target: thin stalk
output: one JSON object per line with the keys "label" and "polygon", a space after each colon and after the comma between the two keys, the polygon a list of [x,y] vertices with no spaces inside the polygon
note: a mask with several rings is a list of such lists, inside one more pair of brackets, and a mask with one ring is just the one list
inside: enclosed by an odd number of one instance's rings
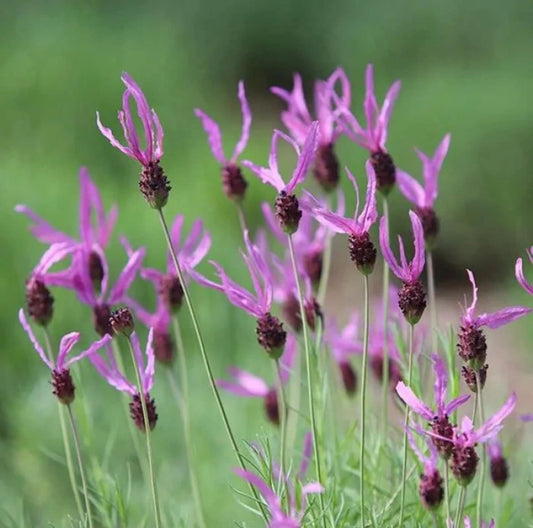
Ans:
{"label": "thin stalk", "polygon": [[363,276],[364,280],[364,322],[363,345],[362,383],[361,392],[361,406],[360,451],[360,495],[361,517],[361,527],[364,528],[365,524],[365,480],[364,476],[365,448],[365,417],[367,369],[368,359],[368,346],[369,324],[369,293],[368,274]]}
{"label": "thin stalk", "polygon": [[[178,398],[178,404],[181,411],[184,433],[185,446],[188,463],[189,475],[192,492],[196,508],[198,520],[200,527],[205,528],[206,526],[200,495],[197,476],[196,476],[191,437],[191,425],[189,411],[189,398],[188,371],[180,324],[176,314],[172,319],[174,335],[176,339],[178,360],[181,374],[180,379],[182,389],[181,392],[181,399]],[[177,396],[179,396],[179,390],[176,385],[175,372],[169,367],[167,370],[170,384],[176,389]]]}
{"label": "thin stalk", "polygon": [[280,474],[282,479],[286,471],[286,458],[287,428],[287,424],[289,409],[285,395],[283,384],[279,359],[276,359],[276,367],[278,383],[277,395],[279,412],[281,431],[280,458]]}
{"label": "thin stalk", "polygon": [[[381,412],[382,420],[382,435],[386,437],[388,425],[388,410],[389,388],[389,365],[390,359],[389,355],[388,324],[390,276],[390,270],[386,262],[383,260],[383,304],[382,308],[383,320],[383,356],[382,379],[382,393],[381,397],[382,403],[382,408]],[[389,215],[388,200],[386,196],[383,197],[383,212],[388,230],[389,224]]]}
{"label": "thin stalk", "polygon": [[445,471],[444,475],[445,483],[445,492],[446,512],[446,516],[447,522],[452,520],[451,519],[450,497],[449,474],[449,469],[448,462],[446,459],[445,464]]}
{"label": "thin stalk", "polygon": [[135,356],[133,345],[130,338],[128,337],[128,342],[134,367],[139,395],[140,397],[143,415],[143,419],[145,428],[146,447],[147,453],[150,478],[150,483],[153,503],[155,524],[156,528],[160,528],[161,520],[156,483],[153,466],[151,443],[151,432],[146,401],[146,397],[142,385],[139,369]]}
{"label": "thin stalk", "polygon": [[318,290],[317,297],[317,301],[321,307],[324,304],[326,296],[327,289],[331,267],[332,245],[332,236],[328,235],[326,239],[326,243],[325,248],[323,255],[323,263]]}
{"label": "thin stalk", "polygon": [[[70,483],[75,500],[80,520],[84,516],[83,511],[83,507],[79,496],[73,462],[71,449],[68,437],[68,433],[65,419],[63,405],[58,401],[57,403],[60,422],[60,426],[62,435]],[[49,360],[54,364],[56,363],[53,355],[50,337],[47,326],[43,328],[45,339],[46,353]]]}
{"label": "thin stalk", "polygon": [[[234,453],[241,468],[246,471],[245,461],[240,453],[232,430],[224,407],[218,390],[216,385],[211,366],[207,353],[197,317],[181,268],[180,264],[175,252],[170,235],[168,227],[163,211],[159,208],[158,213],[168,248],[172,258],[180,283],[182,287],[185,300],[191,319],[210,386],[212,391],[227,434],[231,444]],[[249,487],[255,499],[260,506],[261,513],[265,521],[267,521],[267,516],[262,502],[253,486],[249,483]]]}
{"label": "thin stalk", "polygon": [[429,306],[431,325],[432,347],[432,353],[438,353],[438,341],[437,337],[438,325],[438,317],[436,301],[434,271],[432,253],[429,249],[426,253],[427,273],[429,301]]}
{"label": "thin stalk", "polygon": [[[319,448],[319,443],[314,405],[313,388],[313,379],[311,371],[311,349],[309,341],[309,334],[305,311],[303,296],[296,260],[292,236],[288,234],[288,243],[293,271],[297,288],[304,341],[305,356],[306,364],[306,372],[308,391],[308,398],[310,415],[313,438],[313,446],[316,476],[319,483],[323,483],[322,479]],[[320,492],[319,497],[323,526],[326,526],[324,501],[323,494]]]}
{"label": "thin stalk", "polygon": [[247,225],[243,208],[242,203],[238,202],[237,202],[236,206],[237,206],[239,222],[242,233],[244,234],[245,231],[247,231]]}
{"label": "thin stalk", "polygon": [[[477,525],[481,525],[481,511],[483,499],[484,486],[486,466],[486,451],[485,444],[483,444],[482,451],[481,462],[480,477],[478,485],[478,490],[476,508],[476,513]],[[484,411],[482,393],[482,389],[479,371],[477,369],[475,372],[478,398],[477,399],[479,410],[480,423],[484,424]]]}
{"label": "thin stalk", "polygon": [[70,422],[71,429],[79,468],[83,491],[86,511],[87,518],[89,523],[89,527],[92,528],[93,524],[88,491],[84,468],[80,446],[79,436],[76,425],[72,410],[71,405],[67,405],[67,410]]}
{"label": "thin stalk", "polygon": [[454,525],[455,527],[459,527],[460,525],[459,523],[463,513],[466,493],[466,489],[465,485],[460,487],[460,492],[456,513]]}
{"label": "thin stalk", "polygon": [[[403,451],[402,487],[401,498],[400,517],[399,526],[402,527],[404,515],[406,479],[407,465],[407,429],[410,412],[410,408],[407,404],[405,407],[404,426]],[[414,325],[410,323],[409,328],[408,359],[408,381],[407,385],[410,387],[412,383],[413,350],[414,332]]]}

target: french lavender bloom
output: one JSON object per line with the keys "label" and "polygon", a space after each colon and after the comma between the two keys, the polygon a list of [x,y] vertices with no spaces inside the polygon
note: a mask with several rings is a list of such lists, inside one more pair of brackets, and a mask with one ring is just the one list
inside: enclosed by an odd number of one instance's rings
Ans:
{"label": "french lavender bloom", "polygon": [[[285,233],[292,234],[296,232],[302,215],[298,200],[294,193],[296,186],[305,180],[308,169],[312,162],[316,151],[318,138],[318,122],[314,121],[311,125],[304,144],[301,150],[295,141],[279,130],[275,130],[272,139],[268,168],[256,165],[249,161],[243,161],[242,165],[249,169],[260,178],[262,182],[271,185],[279,192],[275,202],[275,215]],[[285,183],[279,171],[277,158],[278,142],[280,137],[295,149],[298,158],[296,166],[288,183]]]}
{"label": "french lavender bloom", "polygon": [[[314,87],[314,104],[316,117],[319,123],[318,138],[318,145],[314,161],[313,171],[316,179],[325,191],[330,191],[337,187],[339,179],[339,164],[334,151],[335,143],[343,131],[337,122],[340,113],[334,102],[333,94],[336,84],[340,83],[341,93],[340,100],[343,106],[348,108],[351,103],[351,90],[349,81],[345,73],[341,68],[337,68],[326,80],[316,80]],[[313,120],[306,104],[303,89],[301,75],[294,74],[293,90],[289,91],[278,87],[272,87],[271,92],[281,98],[287,105],[287,109],[281,113],[281,120],[294,140],[301,146],[304,144]]]}
{"label": "french lavender bloom", "polygon": [[461,325],[457,344],[459,356],[468,364],[462,368],[462,373],[466,383],[473,392],[477,391],[476,371],[479,375],[482,389],[485,383],[488,365],[485,365],[487,348],[486,340],[482,327],[487,326],[492,329],[505,325],[531,312],[530,308],[519,306],[512,306],[490,313],[475,315],[475,311],[477,303],[477,294],[478,290],[473,273],[467,269],[468,276],[473,288],[473,295],[472,304],[466,309],[464,314],[461,318]]}
{"label": "french lavender bloom", "polygon": [[430,407],[415,395],[411,388],[407,386],[401,381],[396,385],[396,391],[400,398],[417,414],[429,423],[433,432],[437,435],[432,437],[433,443],[439,454],[445,459],[449,459],[452,453],[453,446],[450,442],[453,437],[453,426],[449,420],[450,415],[461,405],[467,401],[471,396],[465,395],[452,399],[447,405],[445,399],[447,394],[448,382],[448,374],[444,362],[437,354],[431,356],[435,375],[434,392],[434,397],[436,405],[435,410]]}
{"label": "french lavender bloom", "polygon": [[[523,263],[522,258],[518,258],[516,262],[515,269],[515,273],[517,280],[522,287],[531,295],[533,295],[533,285],[527,281],[524,275],[523,270]],[[526,250],[531,264],[533,264],[533,245],[530,249]]]}
{"label": "french lavender bloom", "polygon": [[249,271],[254,290],[253,294],[229,278],[222,266],[215,262],[210,262],[216,269],[221,282],[216,283],[195,272],[191,272],[191,277],[201,285],[215,289],[224,293],[230,302],[235,306],[245,311],[257,319],[257,326],[256,330],[258,342],[272,359],[279,359],[283,352],[287,335],[280,320],[271,314],[273,295],[273,285],[270,278],[270,274],[265,257],[257,246],[253,245],[250,241],[248,231],[244,231],[244,236],[247,252],[242,254]]}
{"label": "french lavender bloom", "polygon": [[400,254],[400,264],[396,259],[390,247],[387,221],[385,217],[381,217],[379,233],[381,250],[384,258],[392,272],[404,283],[398,294],[398,304],[407,321],[413,325],[418,323],[426,307],[426,293],[420,279],[425,263],[424,239],[422,223],[416,213],[409,211],[414,237],[414,257],[408,264],[402,239],[398,235]]}
{"label": "french lavender bloom", "polygon": [[494,485],[501,488],[505,485],[509,477],[509,467],[506,458],[504,457],[501,443],[495,438],[488,442],[487,449],[490,461],[490,471],[491,479]]}
{"label": "french lavender bloom", "polygon": [[[262,398],[266,415],[269,421],[278,426],[280,421],[277,388],[278,383],[269,386],[265,380],[246,371],[235,367],[230,367],[228,370],[229,375],[233,378],[233,381],[221,380],[217,380],[217,385],[224,390],[242,397]],[[297,351],[297,341],[293,334],[288,334],[287,341],[284,352],[280,360],[280,372],[281,382],[284,386],[288,383],[293,366]]]}
{"label": "french lavender bloom", "polygon": [[222,143],[222,135],[218,124],[204,112],[200,109],[195,109],[194,113],[201,121],[208,138],[209,145],[212,152],[217,161],[222,165],[222,179],[223,191],[229,199],[240,201],[244,198],[247,185],[247,183],[237,162],[239,157],[245,148],[249,138],[252,117],[249,105],[247,100],[243,81],[239,81],[238,86],[238,97],[240,102],[243,119],[242,133],[230,159],[227,159],[224,153]]}
{"label": "french lavender bloom", "polygon": [[[120,371],[114,358],[112,351],[106,346],[106,360],[100,354],[94,354],[90,356],[90,360],[97,371],[111,386],[120,391],[128,393],[133,397],[130,403],[130,415],[137,428],[143,432],[145,431],[141,399],[137,387],[127,379],[125,375]],[[148,421],[151,431],[155,427],[158,417],[154,399],[150,398],[150,391],[153,387],[155,364],[155,357],[153,349],[153,331],[151,328],[148,336],[146,349],[145,353],[147,358],[146,366],[144,362],[139,341],[136,332],[131,333],[130,339],[133,347],[134,355],[137,366],[140,373],[142,389],[144,394],[148,413]]]}
{"label": "french lavender bloom", "polygon": [[396,175],[398,186],[403,195],[416,207],[416,212],[420,218],[423,228],[426,245],[430,250],[433,246],[439,231],[439,220],[435,213],[434,206],[438,192],[438,177],[444,160],[448,151],[451,136],[447,133],[437,148],[432,158],[417,149],[415,149],[418,156],[422,162],[424,186],[420,185],[418,181],[407,173],[397,168]]}
{"label": "french lavender bloom", "polygon": [[80,339],[80,334],[76,332],[69,333],[63,336],[60,342],[59,351],[56,360],[48,358],[46,354],[36,338],[30,325],[25,316],[24,311],[20,309],[18,315],[20,323],[27,334],[35,349],[41,358],[51,371],[52,379],[53,393],[62,404],[68,405],[73,402],[75,395],[75,387],[70,372],[70,366],[85,357],[92,355],[103,346],[109,343],[111,336],[107,335],[96,341],[86,350],[76,356],[66,359],[72,349]]}
{"label": "french lavender bloom", "polygon": [[[343,124],[345,134],[353,141],[369,151],[370,159],[376,174],[377,188],[382,194],[387,195],[393,187],[396,180],[396,169],[392,158],[387,151],[385,146],[388,133],[388,127],[394,104],[400,89],[400,81],[394,82],[385,96],[382,107],[378,106],[374,91],[373,67],[370,63],[366,69],[365,80],[366,90],[364,104],[364,110],[366,121],[366,128],[363,128],[348,108],[344,106],[340,120]],[[333,94],[339,106],[342,107],[342,102]]]}
{"label": "french lavender bloom", "polygon": [[304,207],[323,225],[335,232],[349,234],[349,249],[350,257],[359,271],[365,275],[369,275],[373,270],[377,254],[376,249],[369,236],[369,231],[377,218],[376,195],[376,180],[374,170],[371,163],[367,161],[366,169],[368,180],[365,204],[359,215],[359,189],[356,181],[351,172],[346,168],[347,175],[354,187],[357,199],[354,218],[347,218],[342,215],[337,214],[324,207],[313,195],[307,192],[305,196],[310,200],[304,203]]}
{"label": "french lavender bloom", "polygon": [[420,477],[419,489],[419,493],[422,503],[426,509],[432,511],[437,509],[442,502],[444,495],[443,479],[437,467],[437,461],[438,457],[436,448],[432,442],[425,442],[429,449],[430,453],[429,457],[422,454],[417,445],[409,428],[407,428],[407,435],[411,448],[423,466],[424,470]]}
{"label": "french lavender bloom", "polygon": [[[118,111],[118,118],[123,130],[126,145],[121,144],[115,137],[111,129],[103,126],[100,120],[99,112],[97,112],[97,124],[100,131],[109,141],[111,145],[118,149],[129,157],[139,162],[143,168],[140,176],[139,185],[140,190],[146,200],[152,208],[160,209],[166,205],[170,189],[169,181],[160,165],[160,161],[163,154],[163,140],[164,134],[162,126],[155,111],[149,107],[146,97],[138,85],[128,73],[123,72],[121,79],[126,87],[123,96],[122,110]],[[144,149],[141,145],[141,139],[137,132],[130,108],[130,97],[135,101],[144,136]]]}

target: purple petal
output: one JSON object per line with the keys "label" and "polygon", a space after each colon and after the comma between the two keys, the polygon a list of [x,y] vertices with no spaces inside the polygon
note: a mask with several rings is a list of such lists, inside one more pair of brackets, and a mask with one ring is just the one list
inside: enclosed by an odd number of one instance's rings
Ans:
{"label": "purple petal", "polygon": [[516,262],[515,269],[515,275],[517,280],[522,287],[531,295],[533,295],[533,284],[531,284],[527,281],[523,272],[523,263],[522,258],[518,258]]}
{"label": "purple petal", "polygon": [[447,389],[447,371],[443,360],[438,355],[434,354],[431,357],[433,364],[435,375],[434,391],[436,404],[437,404],[437,414],[441,417],[444,413],[445,400]]}
{"label": "purple petal", "polygon": [[314,159],[316,150],[318,145],[318,122],[314,121],[310,127],[309,132],[298,159],[297,165],[289,182],[286,187],[286,192],[291,195],[294,191],[295,187],[305,179],[308,170]]}
{"label": "purple petal", "polygon": [[378,214],[376,200],[376,180],[374,168],[368,159],[365,165],[368,181],[364,207],[358,219],[363,231],[368,232],[377,219]]}
{"label": "purple petal", "polygon": [[[53,265],[72,254],[77,248],[70,243],[55,243],[48,248],[42,256],[39,262],[32,272],[32,275],[39,276],[46,274]],[[51,283],[46,279],[46,284],[50,285]]]}
{"label": "purple petal", "polygon": [[65,361],[66,357],[75,344],[79,341],[80,337],[80,333],[76,332],[72,332],[63,336],[60,342],[59,351],[56,360],[56,368],[61,370],[66,368]]}
{"label": "purple petal", "polygon": [[478,296],[477,295],[478,290],[473,273],[468,269],[466,269],[470,281],[472,285],[473,292],[473,296],[471,305],[466,309],[466,313],[464,318],[467,322],[472,323],[475,318],[474,313],[477,303]]}
{"label": "purple petal", "polygon": [[255,164],[248,160],[243,160],[241,165],[247,168],[255,174],[263,183],[268,184],[272,186],[279,192],[285,188],[285,184],[278,172],[274,172],[270,169],[265,168]]}
{"label": "purple petal", "polygon": [[411,388],[407,387],[404,383],[400,381],[396,386],[396,392],[405,403],[415,412],[427,420],[431,420],[434,415],[433,411],[427,406],[418,398],[415,395]]}
{"label": "purple petal", "polygon": [[420,219],[416,213],[410,210],[409,214],[411,221],[414,237],[414,245],[415,251],[413,259],[410,266],[413,279],[417,280],[420,276],[423,270],[425,263],[425,251],[424,234],[422,225]]}
{"label": "purple petal", "polygon": [[96,112],[97,120],[97,125],[99,129],[103,136],[107,138],[111,145],[118,149],[125,154],[131,158],[137,159],[131,148],[123,146],[114,136],[110,128],[104,127],[101,122],[99,112]]}
{"label": "purple petal", "polygon": [[447,154],[451,136],[447,133],[437,148],[432,159],[425,162],[423,157],[422,159],[425,184],[425,207],[432,207],[437,197],[438,192],[437,187],[438,177],[444,160]]}
{"label": "purple petal", "polygon": [[318,482],[310,482],[302,487],[302,496],[305,496],[309,494],[315,494],[324,492],[324,487]]}
{"label": "purple petal", "polygon": [[88,170],[84,167],[82,167],[79,172],[80,188],[80,200],[79,211],[80,233],[81,241],[86,243],[89,248],[92,244],[93,240],[95,239],[91,223],[92,218],[92,207],[91,207],[93,200],[91,184]]}
{"label": "purple petal", "polygon": [[236,146],[230,161],[235,162],[246,146],[248,141],[252,117],[249,105],[247,100],[243,81],[239,81],[238,88],[238,96],[241,106],[241,110],[243,117],[243,122],[241,138],[240,139]]}
{"label": "purple petal", "polygon": [[381,250],[384,258],[392,272],[401,280],[406,281],[407,277],[404,271],[398,264],[390,247],[389,242],[389,237],[387,221],[386,217],[383,215],[380,221],[379,236]]}
{"label": "purple petal", "polygon": [[[163,154],[163,145],[164,133],[163,128],[159,119],[155,111],[152,108],[151,112],[152,120],[154,124],[156,129],[156,133],[154,139],[155,146],[154,155],[154,161],[158,161],[162,158]],[[153,135],[153,129],[152,132]]]}
{"label": "purple petal", "polygon": [[142,383],[144,392],[147,393],[151,390],[154,381],[155,365],[155,356],[153,346],[153,339],[154,329],[150,328],[147,339],[146,352],[147,359],[146,366],[143,374],[142,372]]}
{"label": "purple petal", "polygon": [[[70,358],[60,367],[60,363],[61,347],[60,348],[60,352],[58,356],[57,363],[57,368],[68,368],[74,363],[94,353],[102,347],[110,342],[112,338],[108,333],[105,336],[91,344],[89,348],[78,355]],[[63,360],[65,359],[63,356]]]}
{"label": "purple petal", "polygon": [[33,221],[34,225],[30,226],[30,230],[35,237],[41,242],[48,244],[61,243],[76,243],[74,239],[59,231],[54,228],[39,216],[31,209],[24,205],[15,205],[15,211],[25,215]]}
{"label": "purple petal", "polygon": [[272,517],[283,514],[279,500],[272,490],[263,479],[249,471],[238,468],[234,468],[233,471],[239,476],[257,488],[265,500],[270,511]]}
{"label": "purple petal", "polygon": [[367,123],[367,132],[372,142],[374,142],[374,121],[377,116],[378,108],[377,102],[374,93],[373,68],[373,64],[368,64],[365,73],[365,91],[364,110]]}
{"label": "purple petal", "polygon": [[388,127],[393,107],[401,87],[400,81],[395,81],[387,92],[378,118],[377,129],[378,131],[376,135],[379,139],[379,147],[383,150],[385,150],[385,146],[388,134]]}
{"label": "purple petal", "polygon": [[483,442],[493,437],[501,429],[503,420],[514,410],[517,399],[516,393],[512,393],[501,409],[488,419],[474,434],[478,442]]}
{"label": "purple petal", "polygon": [[125,295],[131,284],[134,280],[142,264],[145,253],[145,248],[140,248],[130,257],[126,265],[123,269],[113,287],[108,298],[108,304],[114,304],[120,302]]}
{"label": "purple petal", "polygon": [[303,480],[307,472],[313,448],[313,436],[311,432],[307,432],[304,439],[304,447],[302,456],[302,460],[300,466],[298,474],[298,479]]}
{"label": "purple petal", "polygon": [[405,197],[405,198],[418,207],[425,207],[425,192],[423,188],[414,178],[404,171],[397,169],[396,172],[396,181],[401,192]]}
{"label": "purple petal", "polygon": [[231,366],[228,371],[235,381],[235,383],[222,380],[217,381],[218,386],[235,394],[243,396],[256,397],[263,397],[267,395],[269,391],[269,388],[266,382],[262,379],[246,371]]}
{"label": "purple petal", "polygon": [[477,317],[477,321],[480,326],[487,326],[490,328],[494,329],[512,322],[530,313],[532,309],[524,306],[511,306],[489,314],[482,314]]}
{"label": "purple petal", "polygon": [[[137,393],[137,389],[115,368],[111,368],[99,354],[89,354],[89,359],[99,374],[113,387],[122,392],[126,392],[133,396]],[[108,351],[108,353],[112,358],[112,353]]]}
{"label": "purple petal", "polygon": [[282,383],[287,383],[290,377],[291,373],[297,353],[297,340],[293,334],[289,333],[287,339],[285,347],[284,352],[280,360],[281,369],[280,375]]}
{"label": "purple petal", "polygon": [[49,360],[44,351],[38,342],[34,334],[32,329],[25,316],[23,309],[21,308],[18,313],[20,323],[27,334],[29,338],[35,349],[45,364],[52,370],[54,367],[53,362]]}
{"label": "purple petal", "polygon": [[208,137],[210,148],[214,156],[220,164],[225,165],[227,162],[223,152],[221,132],[218,124],[200,109],[195,109],[194,113],[202,122],[203,127]]}
{"label": "purple petal", "polygon": [[461,405],[470,399],[470,395],[462,395],[450,401],[448,405],[444,408],[444,413],[450,415]]}

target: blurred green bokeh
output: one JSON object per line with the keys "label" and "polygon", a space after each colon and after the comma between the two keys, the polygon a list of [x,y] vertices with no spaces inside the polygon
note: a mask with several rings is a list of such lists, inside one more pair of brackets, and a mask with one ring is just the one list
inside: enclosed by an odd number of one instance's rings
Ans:
{"label": "blurred green bokeh", "polygon": [[[314,77],[325,77],[340,64],[352,79],[354,107],[358,113],[363,95],[363,69],[369,61],[375,64],[377,92],[381,98],[392,81],[400,77],[403,87],[392,118],[388,146],[398,166],[417,176],[421,171],[413,146],[431,153],[446,131],[452,134],[451,148],[442,173],[438,204],[443,234],[436,258],[441,277],[463,281],[466,266],[501,282],[512,277],[514,262],[533,242],[532,203],[533,64],[531,60],[532,2],[519,0],[504,6],[496,0],[474,2],[448,1],[375,2],[279,0],[262,3],[240,1],[130,2],[39,2],[35,0],[0,6],[0,90],[3,191],[0,197],[1,246],[0,285],[4,300],[0,322],[3,344],[0,380],[0,507],[16,517],[22,508],[29,517],[28,526],[44,526],[48,520],[59,526],[67,511],[74,512],[64,468],[53,458],[62,456],[55,406],[45,378],[45,372],[16,322],[16,311],[24,302],[24,281],[44,249],[28,235],[26,219],[13,213],[14,204],[25,203],[65,232],[76,234],[79,165],[87,165],[107,204],[119,204],[118,232],[127,234],[133,244],[149,246],[148,263],[160,265],[165,250],[156,217],[136,191],[138,166],[110,146],[95,127],[95,111],[100,110],[103,122],[117,131],[116,114],[122,95],[121,71],[128,71],[142,87],[165,127],[164,166],[174,186],[166,214],[184,213],[188,224],[202,216],[215,241],[210,256],[235,270],[242,269],[235,249],[240,243],[234,208],[221,194],[218,171],[193,108],[202,107],[220,122],[228,149],[240,132],[240,117],[236,94],[237,80],[244,79],[254,115],[252,138],[245,156],[261,164],[266,163],[272,127],[279,127],[280,104],[267,90],[272,85],[291,86],[293,72],[300,71],[309,88]],[[233,462],[197,358],[191,358],[193,380],[202,388],[194,404],[197,453],[210,526],[230,526],[237,507],[227,480]],[[251,319],[227,308],[221,297],[201,290],[195,291],[202,320],[211,321],[208,342],[218,374],[238,356],[240,365],[269,375],[269,364],[258,363]],[[76,374],[91,395],[84,426],[94,454],[112,444],[109,471],[125,481],[126,461],[120,446],[129,441],[123,423],[116,424],[122,401],[98,380],[89,366]],[[175,453],[170,461],[156,455],[164,500],[178,508],[188,492],[179,423],[163,377],[154,394],[159,403],[161,420],[155,434],[163,453]],[[89,313],[69,295],[58,293],[54,338],[74,329],[84,332],[86,344],[92,337]],[[264,424],[259,402],[241,402],[226,398],[240,438],[252,439]],[[366,154],[343,138],[337,148],[341,162],[360,175]],[[258,221],[258,202],[272,198],[272,192],[250,176],[250,191],[245,205],[248,215]],[[405,207],[396,191],[392,205],[399,231],[405,224]],[[110,252],[116,275],[125,258],[117,243]],[[143,491],[134,489],[136,499]]]}

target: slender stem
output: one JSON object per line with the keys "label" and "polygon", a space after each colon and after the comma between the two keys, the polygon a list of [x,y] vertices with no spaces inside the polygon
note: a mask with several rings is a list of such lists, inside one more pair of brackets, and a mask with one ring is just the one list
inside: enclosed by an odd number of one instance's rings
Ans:
{"label": "slender stem", "polygon": [[329,278],[331,267],[332,245],[332,235],[327,235],[325,249],[323,253],[323,261],[322,270],[320,278],[317,296],[317,301],[321,307],[324,304],[326,296]]}
{"label": "slender stem", "polygon": [[451,521],[450,497],[449,472],[449,469],[448,462],[446,459],[445,464],[445,471],[444,475],[445,483],[445,490],[446,512],[446,518],[447,522]]}
{"label": "slender stem", "polygon": [[466,489],[465,485],[460,487],[460,492],[456,513],[454,525],[455,527],[459,527],[460,526],[459,522],[462,516],[463,511],[464,507],[466,493]]}
{"label": "slender stem", "polygon": [[89,497],[83,462],[81,453],[79,437],[75,421],[70,403],[67,408],[74,444],[81,478],[87,517],[89,523],[89,527],[92,528],[93,526]]}
{"label": "slender stem", "polygon": [[[383,260],[383,305],[382,309],[383,319],[383,345],[382,380],[382,407],[381,411],[382,421],[382,435],[386,437],[388,425],[388,410],[389,388],[389,367],[390,359],[389,354],[388,323],[389,301],[390,275],[390,270],[386,262]],[[388,198],[385,195],[383,198],[383,212],[388,230],[389,220]]]}
{"label": "slender stem", "polygon": [[289,410],[286,399],[283,384],[279,359],[277,359],[276,364],[277,378],[278,382],[277,395],[281,430],[280,453],[280,473],[282,478],[286,471],[286,449],[287,423]]}
{"label": "slender stem", "polygon": [[131,354],[131,358],[133,363],[136,376],[137,386],[142,408],[144,425],[145,429],[146,447],[147,452],[153,505],[154,511],[155,524],[156,528],[160,528],[160,515],[156,483],[153,466],[151,443],[151,431],[150,427],[145,393],[143,388],[138,364],[136,360],[133,345],[130,338],[128,336],[128,342]]}
{"label": "slender stem", "polygon": [[[159,217],[167,244],[170,253],[181,285],[183,290],[185,300],[191,319],[210,386],[212,391],[227,434],[236,457],[241,468],[246,471],[245,461],[239,450],[232,430],[224,407],[218,390],[216,386],[215,381],[196,314],[180,265],[173,246],[168,227],[163,211],[159,208],[158,213]],[[260,501],[257,492],[253,486],[249,484],[250,489],[260,507],[263,518],[267,521],[267,516],[262,501]]]}
{"label": "slender stem", "polygon": [[438,523],[436,514],[433,510],[432,515],[432,516],[434,528],[438,528]]}
{"label": "slender stem", "polygon": [[[57,403],[60,422],[60,426],[62,435],[69,478],[72,490],[80,519],[84,518],[83,507],[79,495],[74,468],[71,449],[68,437],[68,433],[65,418],[63,405],[58,401]],[[46,352],[48,359],[55,364],[52,349],[50,337],[47,326],[43,328],[45,338]]]}
{"label": "slender stem", "polygon": [[247,225],[243,207],[241,202],[237,202],[236,204],[238,212],[239,222],[242,233],[244,234],[245,231],[247,231]]}
{"label": "slender stem", "polygon": [[[404,424],[403,447],[403,458],[402,481],[400,516],[399,526],[402,527],[403,525],[405,498],[407,464],[407,430],[410,412],[410,407],[406,404],[405,409]],[[414,330],[414,325],[410,323],[409,328],[408,359],[408,381],[407,385],[411,388],[412,380],[413,352]]]}
{"label": "slender stem", "polygon": [[432,347],[432,353],[437,353],[438,347],[437,330],[438,332],[438,317],[436,301],[435,284],[432,251],[426,251],[427,274],[428,282],[429,305],[431,325]]}
{"label": "slender stem", "polygon": [[184,345],[178,317],[175,315],[172,319],[174,334],[176,339],[177,349],[177,354],[181,373],[180,380],[182,389],[180,399],[180,391],[176,384],[175,373],[170,367],[167,370],[170,384],[174,387],[175,393],[178,398],[178,405],[181,411],[184,433],[185,446],[187,457],[191,489],[197,513],[198,521],[201,527],[206,527],[195,468],[191,436],[191,426],[189,410],[189,398],[188,371]]}
{"label": "slender stem", "polygon": [[[486,449],[484,443],[482,449],[480,475],[478,485],[478,490],[476,510],[477,525],[481,525],[481,511],[483,499],[484,486],[486,466]],[[482,389],[479,371],[475,370],[477,393],[478,397],[477,399],[479,410],[480,423],[484,424],[484,413],[482,393]]]}
{"label": "slender stem", "polygon": [[368,274],[363,276],[364,280],[364,323],[363,346],[362,382],[361,395],[361,406],[360,451],[360,495],[361,517],[361,527],[364,528],[365,524],[365,482],[364,473],[365,451],[365,422],[366,388],[367,375],[368,353],[369,318],[369,293]]}
{"label": "slender stem", "polygon": [[[296,260],[292,236],[288,234],[288,243],[293,271],[297,288],[304,341],[308,395],[309,408],[313,438],[313,446],[316,476],[319,483],[323,483],[322,479],[319,448],[319,439],[317,435],[317,426],[314,406],[313,387],[313,379],[311,371],[311,349],[309,341],[309,332],[306,317],[302,290]],[[323,494],[320,492],[319,497],[323,526],[326,526],[325,515],[325,511]]]}

